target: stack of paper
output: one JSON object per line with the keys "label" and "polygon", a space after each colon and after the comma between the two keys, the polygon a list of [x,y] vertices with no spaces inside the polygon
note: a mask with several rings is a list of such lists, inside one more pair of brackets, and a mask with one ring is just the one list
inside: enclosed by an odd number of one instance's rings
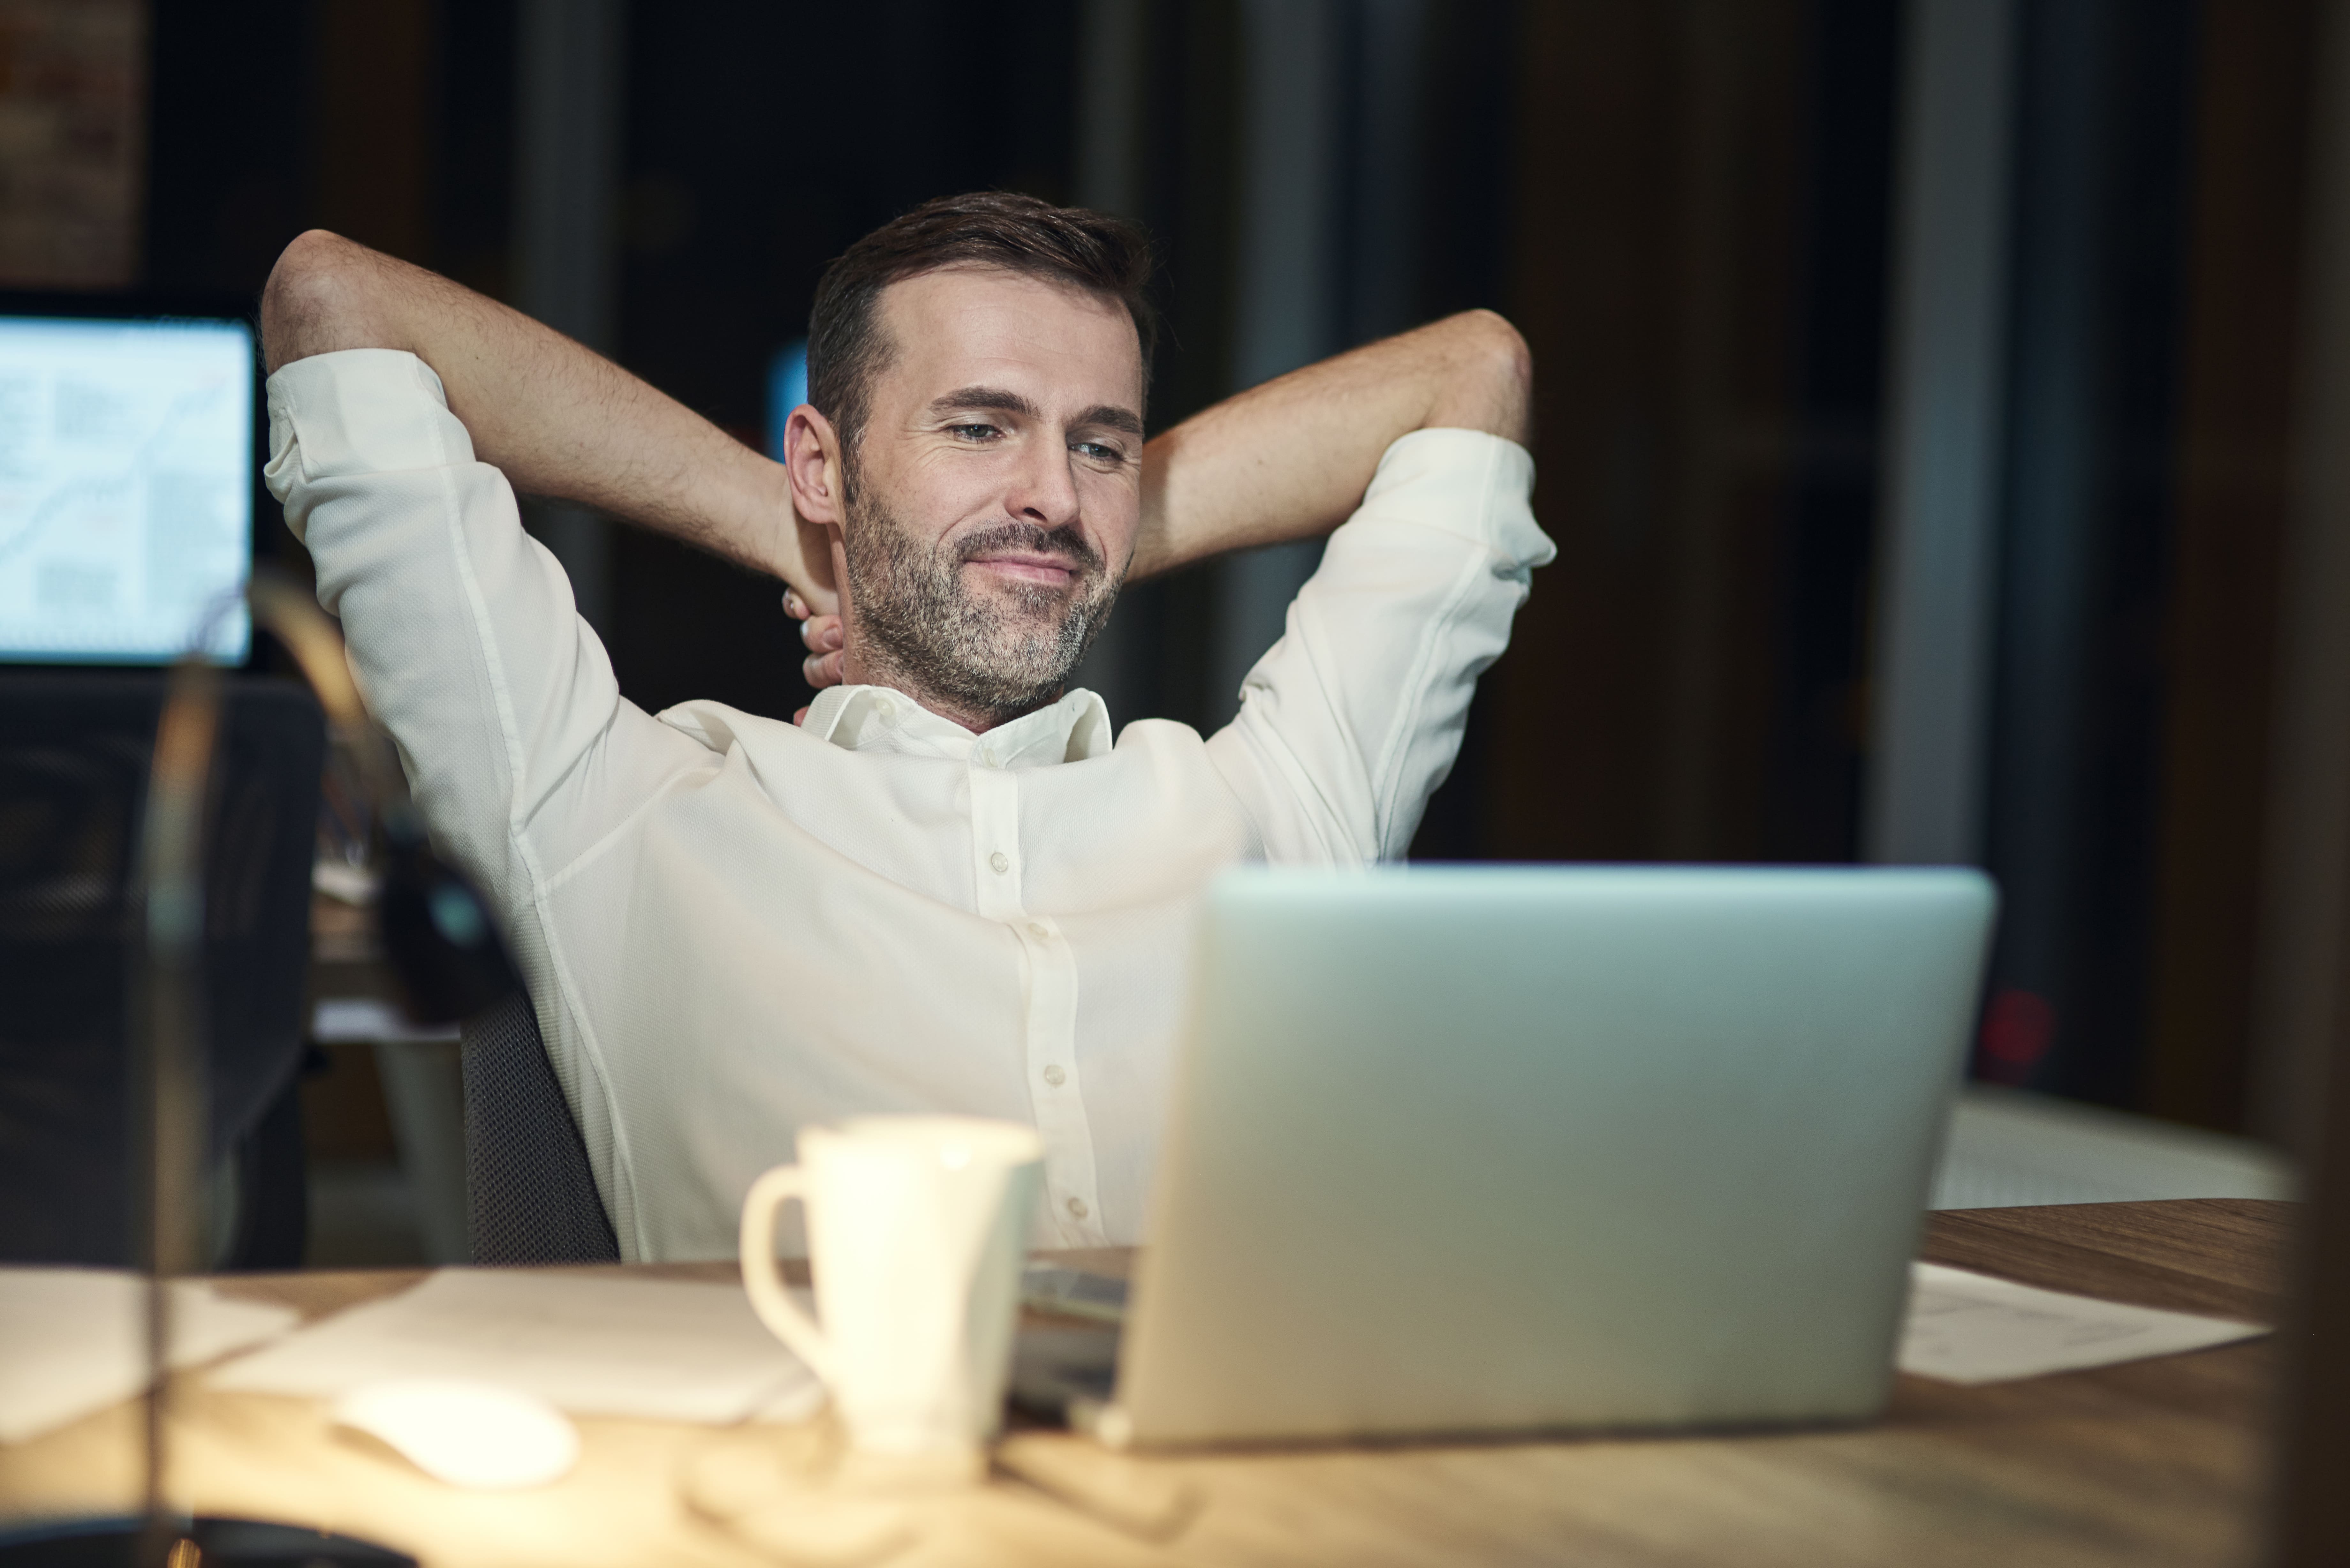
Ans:
{"label": "stack of paper", "polygon": [[1956,1383],[1983,1384],[2207,1348],[2267,1334],[2261,1325],[2123,1304],[2035,1288],[1974,1272],[1922,1262],[1912,1264],[1912,1293],[1897,1365],[1905,1373]]}
{"label": "stack of paper", "polygon": [[751,1418],[801,1419],[821,1404],[822,1389],[806,1368],[764,1329],[737,1285],[599,1278],[558,1272],[447,1269],[400,1295],[348,1310],[209,1376],[212,1387],[328,1397],[378,1378],[422,1376],[479,1379],[533,1393],[568,1411],[721,1424]]}
{"label": "stack of paper", "polygon": [[[92,1269],[0,1267],[0,1442],[19,1442],[135,1396],[147,1383],[146,1280],[133,1273]],[[177,1282],[171,1293],[171,1365],[177,1369],[195,1366],[284,1334],[300,1321],[293,1309],[230,1300],[202,1282]]]}

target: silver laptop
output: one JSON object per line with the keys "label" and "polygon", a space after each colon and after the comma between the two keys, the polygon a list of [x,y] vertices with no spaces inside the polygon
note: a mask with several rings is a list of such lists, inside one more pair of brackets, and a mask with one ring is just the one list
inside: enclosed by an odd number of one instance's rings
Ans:
{"label": "silver laptop", "polygon": [[[1206,898],[1197,978],[1143,1256],[1114,1362],[1067,1339],[1023,1348],[1022,1393],[1059,1390],[1073,1419],[1115,1445],[1157,1446],[1543,1429],[1627,1429],[1858,1420],[1882,1409],[1933,1162],[1971,1024],[1996,897],[1985,877],[1967,870],[1412,867],[1367,875],[1253,868],[1225,875]],[[1115,1290],[1066,1274],[1031,1286],[1081,1310],[1114,1309]]]}

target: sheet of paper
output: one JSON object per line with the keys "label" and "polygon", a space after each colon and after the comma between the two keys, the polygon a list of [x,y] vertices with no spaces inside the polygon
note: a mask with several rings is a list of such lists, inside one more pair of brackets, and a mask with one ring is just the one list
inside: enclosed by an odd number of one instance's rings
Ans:
{"label": "sheet of paper", "polygon": [[1906,1373],[1953,1383],[1983,1384],[2201,1349],[2265,1334],[2270,1330],[2261,1325],[2135,1306],[2031,1287],[1974,1272],[1921,1262],[1912,1264],[1912,1293],[1897,1365]]}
{"label": "sheet of paper", "polygon": [[535,1393],[567,1411],[723,1424],[798,1407],[804,1416],[821,1398],[810,1372],[761,1325],[740,1285],[598,1278],[546,1271],[445,1269],[402,1294],[347,1310],[207,1376],[211,1386],[327,1397],[379,1378],[416,1375],[475,1378]]}
{"label": "sheet of paper", "polygon": [[[94,1269],[0,1267],[0,1442],[20,1442],[135,1396],[146,1384],[145,1280],[127,1272]],[[203,1282],[182,1282],[172,1286],[172,1366],[190,1367],[280,1335],[299,1324],[299,1314],[289,1308],[227,1299]]]}

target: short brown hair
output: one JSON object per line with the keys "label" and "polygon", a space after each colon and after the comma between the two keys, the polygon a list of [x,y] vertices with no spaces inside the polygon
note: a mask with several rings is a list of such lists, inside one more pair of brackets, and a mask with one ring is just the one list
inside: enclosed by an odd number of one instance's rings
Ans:
{"label": "short brown hair", "polygon": [[1125,306],[1137,329],[1147,392],[1157,331],[1156,316],[1144,292],[1153,271],[1148,237],[1137,225],[1111,215],[1080,208],[1057,207],[1032,196],[1004,192],[983,192],[931,200],[868,234],[830,264],[819,283],[811,317],[807,355],[808,399],[835,425],[846,450],[855,448],[868,413],[871,382],[889,349],[879,321],[879,296],[892,283],[956,265],[985,266],[1049,279],[1113,298]]}

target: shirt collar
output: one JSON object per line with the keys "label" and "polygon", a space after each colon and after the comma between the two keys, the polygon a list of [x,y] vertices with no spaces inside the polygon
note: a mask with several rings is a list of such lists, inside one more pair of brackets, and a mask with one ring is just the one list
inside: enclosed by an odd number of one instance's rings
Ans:
{"label": "shirt collar", "polygon": [[816,697],[803,727],[808,733],[851,751],[884,750],[969,761],[980,765],[1010,770],[1093,759],[1108,753],[1112,744],[1110,720],[1104,700],[1088,690],[1076,688],[1054,703],[976,735],[892,689],[866,685],[844,685],[827,689]]}

